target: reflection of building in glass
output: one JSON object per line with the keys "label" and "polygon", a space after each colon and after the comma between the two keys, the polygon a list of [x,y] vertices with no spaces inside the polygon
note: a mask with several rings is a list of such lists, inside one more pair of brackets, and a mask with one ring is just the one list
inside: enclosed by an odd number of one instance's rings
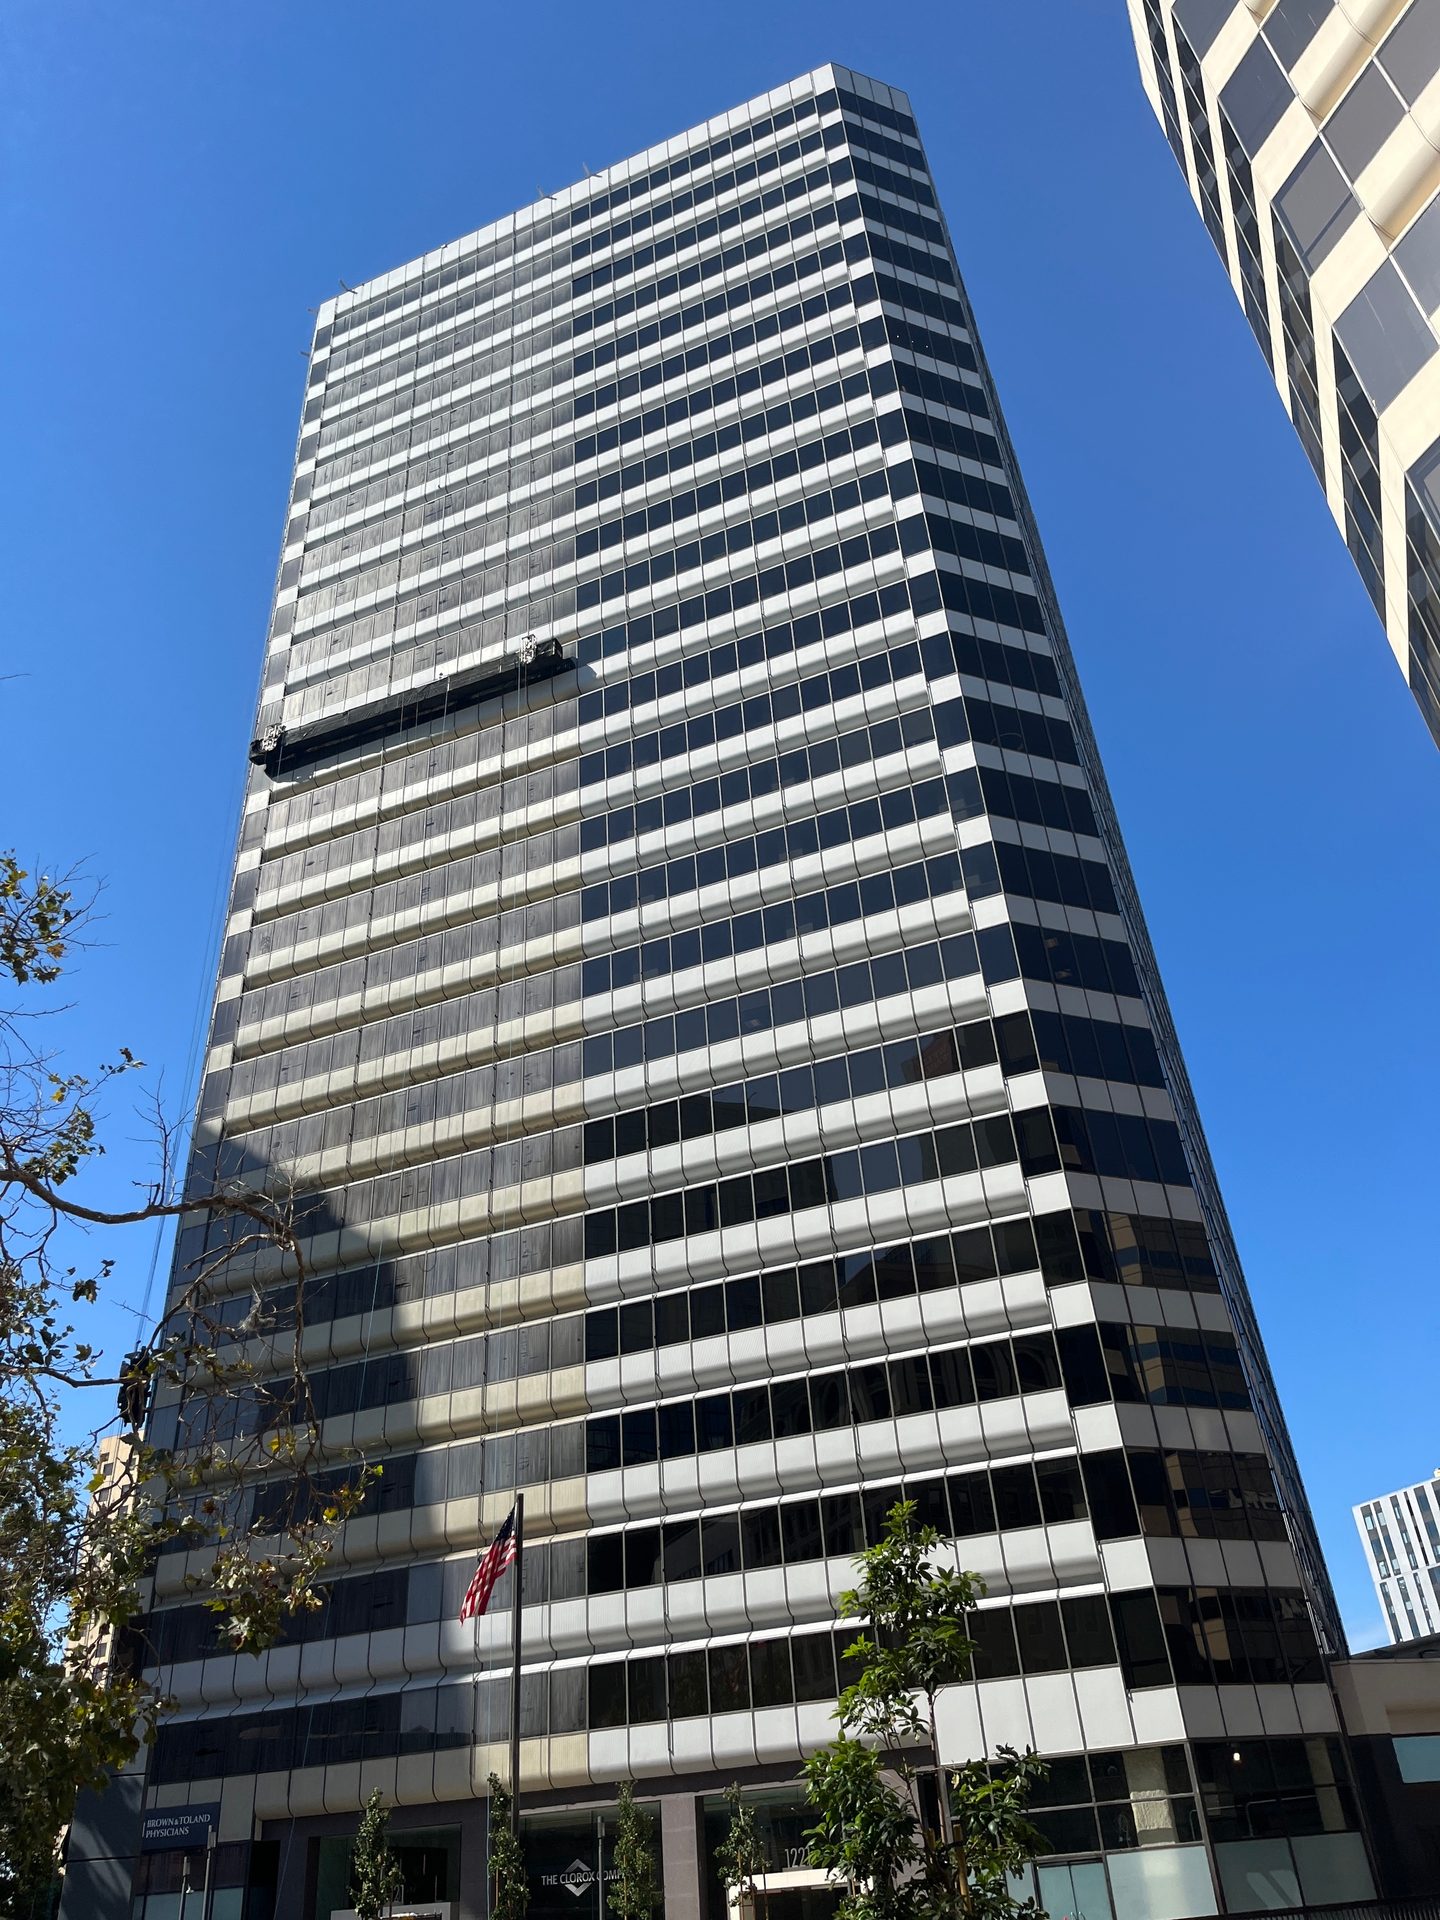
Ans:
{"label": "reflection of building in glass", "polygon": [[[336,300],[318,317],[198,1126],[197,1176],[285,1169],[306,1195],[308,1345],[327,1446],[360,1445],[385,1471],[324,1607],[265,1659],[226,1658],[174,1555],[158,1568],[150,1635],[176,1713],[126,1791],[134,1805],[218,1799],[233,1911],[242,1878],[279,1887],[279,1914],[328,1916],[334,1856],[373,1786],[398,1800],[391,1831],[458,1861],[458,1914],[484,1907],[486,1776],[506,1770],[508,1591],[474,1629],[455,1619],[480,1546],[527,1490],[522,1759],[534,1912],[582,1912],[595,1897],[616,1782],[630,1775],[657,1809],[667,1920],[700,1914],[726,1784],[762,1795],[774,1875],[798,1872],[797,1761],[830,1733],[853,1557],[904,1494],[990,1585],[976,1622],[977,1680],[946,1703],[946,1756],[1032,1740],[1054,1759],[1041,1890],[1053,1909],[1121,1920],[1255,1907],[1251,1834],[1266,1821],[1265,1870],[1293,1901],[1360,1897],[1370,1886],[1321,1661],[1335,1613],[1027,505],[908,104],[888,87],[827,67]],[[119,1905],[95,1876],[67,1920],[128,1914],[133,1871],[115,1801],[106,1833]],[[133,1920],[168,1914],[162,1856],[138,1870]],[[772,1920],[826,1899],[787,1880]]]}
{"label": "reflection of building in glass", "polygon": [[1366,1552],[1367,1565],[1381,1603],[1392,1644],[1440,1634],[1440,1473],[1430,1479],[1352,1508]]}
{"label": "reflection of building in glass", "polygon": [[1440,12],[1427,0],[1128,0],[1145,88],[1228,273],[1427,725],[1440,740],[1440,214]]}

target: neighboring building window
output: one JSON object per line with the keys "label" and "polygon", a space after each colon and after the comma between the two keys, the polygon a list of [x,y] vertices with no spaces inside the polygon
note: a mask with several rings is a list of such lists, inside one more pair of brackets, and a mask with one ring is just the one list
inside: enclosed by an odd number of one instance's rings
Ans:
{"label": "neighboring building window", "polygon": [[1406,493],[1409,671],[1410,685],[1432,733],[1440,741],[1440,442],[1407,475]]}
{"label": "neighboring building window", "polygon": [[1395,1613],[1388,1589],[1382,1586],[1380,1593],[1387,1621],[1388,1629],[1392,1643],[1397,1643],[1404,1638]]}
{"label": "neighboring building window", "polygon": [[1291,68],[1306,50],[1334,9],[1336,0],[1279,0],[1264,23],[1264,32],[1274,51],[1287,68]]}
{"label": "neighboring building window", "polygon": [[1232,213],[1236,234],[1244,310],[1268,362],[1274,365],[1274,351],[1260,243],[1260,227],[1256,210],[1252,171],[1248,157],[1227,116],[1222,112],[1221,127],[1228,169]]}
{"label": "neighboring building window", "polygon": [[1190,43],[1201,55],[1205,54],[1218,37],[1221,29],[1234,10],[1235,0],[1176,0],[1174,15]]}
{"label": "neighboring building window", "polygon": [[1395,1582],[1405,1614],[1408,1627],[1408,1638],[1419,1638],[1419,1629],[1410,1597],[1406,1580],[1402,1574]]}
{"label": "neighboring building window", "polygon": [[1335,348],[1335,371],[1347,545],[1378,613],[1384,618],[1385,600],[1377,417],[1338,342]]}
{"label": "neighboring building window", "polygon": [[1325,124],[1324,133],[1331,148],[1352,181],[1364,171],[1404,115],[1404,105],[1381,68],[1371,65],[1363,72]]}
{"label": "neighboring building window", "polygon": [[1276,126],[1295,96],[1288,80],[1263,39],[1257,39],[1242,60],[1220,94],[1220,105],[1246,153],[1253,157]]}
{"label": "neighboring building window", "polygon": [[1421,213],[1394,249],[1394,258],[1419,305],[1426,314],[1433,315],[1440,307],[1440,196],[1436,196]]}
{"label": "neighboring building window", "polygon": [[1313,272],[1328,256],[1360,209],[1331,155],[1317,139],[1275,197],[1274,207],[1306,268]]}
{"label": "neighboring building window", "polygon": [[1397,1522],[1401,1538],[1406,1550],[1407,1558],[1412,1570],[1418,1567],[1413,1534],[1408,1515],[1401,1500],[1398,1498],[1391,1502],[1395,1509]]}
{"label": "neighboring building window", "polygon": [[1415,0],[1380,48],[1378,59],[1407,103],[1411,106],[1440,69],[1440,7],[1432,0]]}
{"label": "neighboring building window", "polygon": [[1167,139],[1183,173],[1186,168],[1186,159],[1181,131],[1169,51],[1156,0],[1144,0],[1146,25],[1161,103],[1163,124]]}
{"label": "neighboring building window", "polygon": [[1209,119],[1205,103],[1203,78],[1198,59],[1186,37],[1177,26],[1176,37],[1177,55],[1180,65],[1197,185],[1200,196],[1202,216],[1222,259],[1228,260],[1219,195],[1219,186]]}
{"label": "neighboring building window", "polygon": [[1363,1521],[1366,1532],[1365,1544],[1379,1573],[1383,1575],[1387,1571],[1381,1552],[1376,1532],[1375,1520],[1372,1510],[1368,1507],[1363,1510]]}
{"label": "neighboring building window", "polygon": [[1287,377],[1291,401],[1292,422],[1322,487],[1325,483],[1325,475],[1317,367],[1308,278],[1278,216],[1272,219]]}
{"label": "neighboring building window", "polygon": [[1386,262],[1374,275],[1337,321],[1335,332],[1358,379],[1374,408],[1382,410],[1389,405],[1435,353],[1437,341],[1393,264]]}

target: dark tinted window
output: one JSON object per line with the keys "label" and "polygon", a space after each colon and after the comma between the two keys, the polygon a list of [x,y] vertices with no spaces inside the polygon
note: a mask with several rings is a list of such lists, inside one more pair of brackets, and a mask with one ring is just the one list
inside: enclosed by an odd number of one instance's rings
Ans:
{"label": "dark tinted window", "polygon": [[591,1666],[588,1677],[589,1703],[588,1722],[590,1729],[619,1727],[627,1724],[625,1677],[625,1662],[613,1662]]}
{"label": "dark tinted window", "polygon": [[1109,1613],[1103,1594],[1062,1599],[1061,1604],[1070,1662],[1075,1668],[1113,1664],[1116,1657]]}
{"label": "dark tinted window", "polygon": [[712,1713],[732,1712],[747,1709],[750,1703],[749,1674],[745,1645],[711,1648],[708,1653],[711,1708]]}
{"label": "dark tinted window", "polygon": [[1059,1606],[1054,1602],[1042,1602],[1016,1607],[1013,1615],[1022,1667],[1027,1674],[1059,1671],[1064,1668],[1066,1661]]}
{"label": "dark tinted window", "polygon": [[703,1651],[672,1654],[669,1658],[669,1691],[671,1716],[675,1718],[704,1716],[708,1711],[707,1660]]}
{"label": "dark tinted window", "polygon": [[1145,1590],[1111,1596],[1110,1603],[1120,1658],[1127,1686],[1133,1689],[1171,1684],[1171,1674],[1155,1594]]}

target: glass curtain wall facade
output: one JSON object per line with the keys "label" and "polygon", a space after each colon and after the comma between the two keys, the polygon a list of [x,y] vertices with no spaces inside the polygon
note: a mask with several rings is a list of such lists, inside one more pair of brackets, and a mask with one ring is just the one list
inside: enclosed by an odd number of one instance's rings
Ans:
{"label": "glass curtain wall facade", "polygon": [[1381,1604],[1392,1645],[1440,1634],[1440,1480],[1439,1476],[1358,1505],[1352,1510],[1365,1550],[1367,1566]]}
{"label": "glass curtain wall facade", "polygon": [[[889,87],[828,66],[322,307],[315,332],[191,1174],[293,1179],[302,1195],[308,1349],[325,1443],[384,1465],[322,1609],[264,1658],[225,1656],[175,1554],[158,1565],[146,1643],[176,1710],[98,1828],[81,1827],[66,1912],[174,1919],[183,1859],[126,1854],[124,1809],[218,1806],[224,1920],[251,1888],[288,1918],[337,1912],[339,1844],[373,1786],[395,1800],[419,1898],[467,1920],[485,1910],[485,1778],[505,1767],[509,1574],[478,1631],[455,1617],[479,1548],[526,1490],[522,1771],[536,1912],[598,1908],[615,1782],[631,1775],[658,1811],[667,1916],[716,1914],[708,1837],[731,1779],[756,1794],[778,1870],[796,1866],[796,1763],[829,1734],[853,1556],[904,1493],[986,1580],[975,1679],[945,1703],[947,1760],[1015,1740],[1053,1756],[1040,1891],[1052,1909],[1134,1920],[1364,1894],[1370,1885],[1321,1660],[1341,1634],[1039,547],[909,104]],[[199,1216],[182,1224],[176,1275],[206,1249]],[[152,1416],[162,1439],[182,1416],[173,1394]]]}
{"label": "glass curtain wall facade", "polygon": [[1142,80],[1428,728],[1440,740],[1440,155],[1440,4],[1435,0],[1128,0]]}

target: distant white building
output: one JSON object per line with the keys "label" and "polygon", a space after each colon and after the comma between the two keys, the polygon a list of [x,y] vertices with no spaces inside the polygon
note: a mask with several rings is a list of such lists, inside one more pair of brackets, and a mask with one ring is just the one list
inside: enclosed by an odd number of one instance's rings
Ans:
{"label": "distant white building", "polygon": [[1440,1472],[1438,1468],[1430,1479],[1356,1506],[1353,1511],[1383,1608],[1392,1644],[1440,1633]]}

